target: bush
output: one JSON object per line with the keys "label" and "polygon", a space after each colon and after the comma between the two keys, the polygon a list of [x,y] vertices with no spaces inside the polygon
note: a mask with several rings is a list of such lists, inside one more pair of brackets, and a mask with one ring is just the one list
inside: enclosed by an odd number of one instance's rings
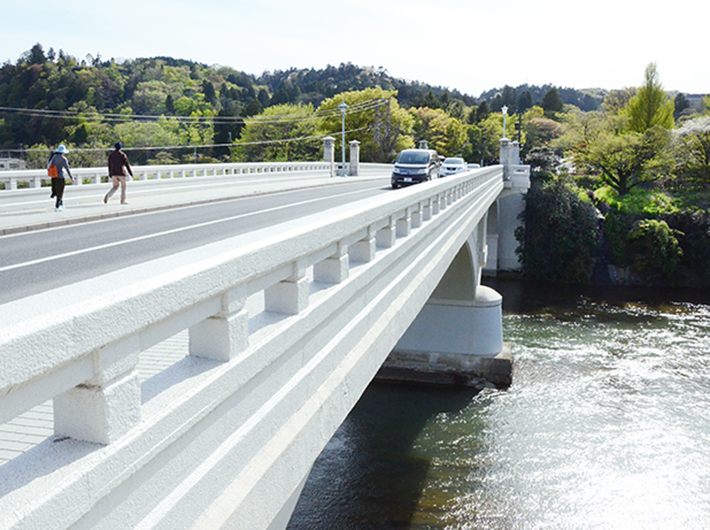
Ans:
{"label": "bush", "polygon": [[595,199],[605,203],[612,208],[616,209],[619,213],[633,215],[640,214],[655,215],[667,213],[674,213],[679,211],[675,201],[671,196],[659,189],[654,189],[634,188],[627,195],[620,196],[617,191],[608,186],[604,186],[595,190],[594,195]]}
{"label": "bush", "polygon": [[668,221],[670,226],[680,231],[678,235],[678,241],[683,252],[681,260],[681,265],[686,276],[686,281],[691,285],[706,287],[710,285],[710,237],[710,214],[706,211],[695,210],[697,211],[686,211],[668,216]]}
{"label": "bush", "polygon": [[665,280],[671,279],[677,268],[683,253],[676,236],[683,234],[679,231],[671,229],[665,221],[654,219],[643,219],[635,222],[628,236],[629,249],[633,255],[631,266],[635,272],[650,279],[659,276]]}
{"label": "bush", "polygon": [[516,231],[516,238],[520,244],[516,252],[519,256],[523,266],[523,273],[529,278],[546,281],[568,283],[586,283],[590,280],[594,264],[594,258],[599,230],[596,209],[586,197],[585,191],[562,179],[555,179],[529,191],[525,198],[526,209],[521,216],[523,223]]}

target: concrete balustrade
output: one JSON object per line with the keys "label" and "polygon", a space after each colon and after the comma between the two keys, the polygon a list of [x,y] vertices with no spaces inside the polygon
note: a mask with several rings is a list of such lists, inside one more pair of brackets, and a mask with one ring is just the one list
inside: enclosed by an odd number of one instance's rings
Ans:
{"label": "concrete balustrade", "polygon": [[[280,173],[330,171],[330,165],[324,162],[266,162],[262,163],[228,163],[206,164],[166,165],[132,166],[135,181],[155,180],[181,178],[190,178],[204,176],[261,174],[268,173]],[[0,172],[0,183],[5,183],[5,190],[15,190],[19,188],[20,183],[26,183],[31,188],[37,188],[49,182],[45,168],[36,170],[8,171]],[[91,184],[99,184],[102,178],[107,178],[108,172],[106,167],[97,168],[71,168],[75,185],[82,185],[86,180]],[[378,164],[377,166],[390,167]]]}
{"label": "concrete balustrade", "polygon": [[[4,305],[0,331],[0,424],[49,399],[54,399],[57,437],[18,458],[17,471],[31,464],[31,472],[13,475],[0,486],[0,528],[29,527],[145,528],[226,527],[260,529],[283,527],[282,507],[294,501],[313,461],[426,301],[459,251],[503,189],[502,167],[494,166],[408,188],[307,217],[286,225],[267,228]],[[189,358],[140,385],[135,372],[139,353],[185,329],[189,330]],[[13,460],[2,468],[15,471]]]}

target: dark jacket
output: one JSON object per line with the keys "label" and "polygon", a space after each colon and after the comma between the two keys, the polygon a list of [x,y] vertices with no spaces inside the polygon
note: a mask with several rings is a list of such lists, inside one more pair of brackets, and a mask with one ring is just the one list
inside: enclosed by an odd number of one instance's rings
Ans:
{"label": "dark jacket", "polygon": [[108,157],[108,162],[109,176],[125,176],[126,174],[124,167],[127,169],[132,178],[133,174],[126,154],[119,150],[114,150]]}

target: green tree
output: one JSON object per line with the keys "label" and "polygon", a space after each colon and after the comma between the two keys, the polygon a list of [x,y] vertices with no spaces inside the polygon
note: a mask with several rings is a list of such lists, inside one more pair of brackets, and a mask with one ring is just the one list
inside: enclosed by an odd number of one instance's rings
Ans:
{"label": "green tree", "polygon": [[466,132],[466,128],[461,121],[448,115],[440,109],[414,108],[409,111],[414,115],[415,122],[413,131],[416,141],[427,140],[429,147],[437,150],[442,156],[462,156],[467,147],[468,138]]}
{"label": "green tree", "polygon": [[659,127],[653,127],[643,134],[634,132],[618,135],[606,132],[599,135],[594,141],[579,152],[579,160],[586,163],[599,172],[602,182],[617,191],[619,195],[625,195],[638,185],[660,179],[667,167],[668,161],[664,156],[665,149],[668,144],[669,137],[667,131]]}
{"label": "green tree", "polygon": [[541,102],[541,106],[544,110],[546,116],[551,117],[558,113],[562,112],[564,109],[564,103],[556,87],[552,87],[544,95]]}
{"label": "green tree", "polygon": [[678,120],[685,110],[690,108],[690,103],[687,99],[683,93],[678,93],[674,99],[674,111],[673,115],[675,120]]}
{"label": "green tree", "polygon": [[654,219],[642,219],[635,223],[627,237],[629,252],[632,256],[632,268],[638,273],[646,277],[660,276],[664,281],[668,281],[675,272],[683,254],[677,236],[683,234],[677,230],[671,229],[665,221]]}
{"label": "green tree", "polygon": [[269,107],[260,115],[246,120],[240,140],[235,144],[234,155],[237,160],[250,162],[271,161],[307,160],[317,160],[320,152],[322,143],[318,120],[314,113],[313,105],[291,104],[283,104]]}
{"label": "green tree", "polygon": [[628,87],[621,90],[613,90],[608,93],[604,99],[601,106],[607,112],[614,114],[619,114],[628,104],[631,98],[636,95],[637,91],[636,87]]}
{"label": "green tree", "polygon": [[[341,93],[323,101],[318,109],[318,114],[324,116],[321,126],[324,132],[339,138],[342,125],[338,107],[343,101],[348,107],[345,118],[345,130],[350,131],[346,135],[346,142],[353,140],[360,140],[360,157],[363,162],[391,162],[402,149],[414,147],[414,142],[411,136],[414,120],[411,114],[406,110],[401,108],[396,98],[397,91],[375,87],[362,90]],[[336,159],[340,159],[339,151],[341,142],[336,142]]]}
{"label": "green tree", "polygon": [[706,116],[694,119],[685,123],[678,129],[674,130],[674,148],[679,167],[684,177],[704,183],[710,183],[710,117]]}
{"label": "green tree", "polygon": [[673,100],[669,99],[659,80],[656,64],[652,62],[647,67],[644,76],[645,80],[644,84],[630,100],[623,111],[629,118],[629,130],[642,133],[655,126],[671,129],[674,124],[674,107]]}
{"label": "green tree", "polygon": [[586,199],[583,191],[563,179],[554,179],[539,187],[535,187],[529,191],[525,197],[525,209],[522,215],[523,224],[516,231],[515,235],[520,245],[516,251],[521,260],[524,276],[539,280],[566,283],[586,283],[591,278],[599,228],[594,206]]}

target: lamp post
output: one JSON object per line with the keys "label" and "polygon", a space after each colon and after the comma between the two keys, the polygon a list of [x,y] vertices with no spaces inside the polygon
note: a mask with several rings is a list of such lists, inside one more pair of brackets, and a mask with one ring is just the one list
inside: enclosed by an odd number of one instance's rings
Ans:
{"label": "lamp post", "polygon": [[342,117],[342,126],[341,131],[342,129],[342,176],[345,176],[346,172],[345,167],[345,116],[348,105],[343,101],[338,107],[341,113]]}
{"label": "lamp post", "polygon": [[501,109],[503,116],[503,138],[507,138],[506,133],[506,119],[508,108],[507,106],[503,106]]}

